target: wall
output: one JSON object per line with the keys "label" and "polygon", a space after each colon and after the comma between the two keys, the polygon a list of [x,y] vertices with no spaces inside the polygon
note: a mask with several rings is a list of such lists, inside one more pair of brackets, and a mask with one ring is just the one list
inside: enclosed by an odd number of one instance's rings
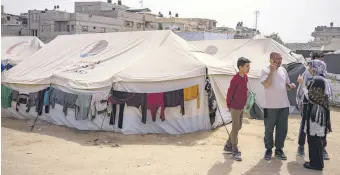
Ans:
{"label": "wall", "polygon": [[21,31],[23,27],[22,26],[14,25],[1,25],[1,36],[21,36]]}

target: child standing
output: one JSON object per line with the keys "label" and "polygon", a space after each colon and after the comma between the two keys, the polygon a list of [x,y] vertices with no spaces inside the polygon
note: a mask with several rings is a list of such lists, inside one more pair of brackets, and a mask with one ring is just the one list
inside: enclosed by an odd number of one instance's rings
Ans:
{"label": "child standing", "polygon": [[224,148],[224,153],[228,153],[233,155],[234,160],[238,161],[242,161],[241,154],[238,148],[238,133],[242,126],[243,110],[246,104],[247,99],[248,91],[247,85],[248,81],[247,73],[249,73],[251,61],[242,57],[238,59],[237,64],[239,71],[232,79],[228,91],[226,100],[228,109],[231,113],[232,121],[232,129],[228,140]]}

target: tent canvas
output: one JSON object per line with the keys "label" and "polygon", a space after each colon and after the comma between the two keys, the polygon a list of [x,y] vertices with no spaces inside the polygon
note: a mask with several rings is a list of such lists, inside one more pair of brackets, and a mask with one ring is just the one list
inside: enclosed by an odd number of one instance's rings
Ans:
{"label": "tent canvas", "polygon": [[234,35],[232,34],[221,33],[207,32],[176,32],[177,36],[178,35],[187,41],[191,41],[208,40],[216,40],[229,39],[233,39],[234,37]]}
{"label": "tent canvas", "polygon": [[[179,108],[165,108],[166,121],[152,122],[148,118],[148,123],[144,125],[140,121],[139,110],[127,107],[124,113],[124,123],[122,131],[105,123],[102,130],[117,131],[129,134],[152,133],[164,133],[177,134],[211,129],[207,105],[207,98],[204,91],[206,68],[209,74],[222,74],[231,75],[236,73],[232,67],[190,45],[184,40],[171,31],[148,31],[146,32],[121,32],[113,33],[59,36],[26,61],[25,60],[4,74],[2,82],[12,88],[20,91],[33,92],[52,86],[70,93],[85,93],[89,94],[108,91],[113,86],[115,90],[140,93],[150,93],[171,91],[196,85],[200,86],[201,108],[197,109],[194,101],[185,102],[185,116],[180,115]],[[50,114],[44,114],[42,118],[54,123],[76,128],[82,130],[96,130],[105,116],[97,116],[94,121],[75,121],[72,111],[68,111],[69,116],[65,117],[55,108]],[[29,117],[33,115],[21,113],[21,116]]]}
{"label": "tent canvas", "polygon": [[[237,69],[237,62],[238,58],[243,57],[247,58],[252,61],[250,73],[247,75],[250,77],[248,87],[251,90],[256,93],[256,101],[259,106],[262,107],[264,103],[264,89],[259,80],[260,75],[262,68],[269,65],[269,56],[271,52],[277,52],[281,54],[283,59],[283,64],[289,64],[287,63],[297,62],[297,58],[292,53],[289,49],[282,45],[271,39],[265,38],[261,38],[257,39],[245,39],[235,40],[197,41],[189,42],[198,48],[203,50],[207,50],[212,53],[212,55],[226,63],[234,65],[235,72]],[[218,75],[211,75],[215,80],[216,86],[219,86],[220,96],[224,98],[219,101],[225,105],[225,98],[226,91],[229,87],[229,83],[227,79]],[[211,52],[212,49],[215,52]],[[292,106],[292,111],[294,108]]]}
{"label": "tent canvas", "polygon": [[37,37],[29,36],[16,36],[14,37],[1,37],[1,59],[2,63],[6,63],[7,62],[14,65],[29,57],[38,51],[40,48],[44,46],[43,42],[38,39]]}

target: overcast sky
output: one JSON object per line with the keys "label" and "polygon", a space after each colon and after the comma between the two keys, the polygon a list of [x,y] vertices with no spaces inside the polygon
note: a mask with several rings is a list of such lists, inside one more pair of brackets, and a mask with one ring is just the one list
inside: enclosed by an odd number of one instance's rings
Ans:
{"label": "overcast sky", "polygon": [[[177,13],[182,17],[195,17],[216,19],[219,26],[235,27],[238,21],[243,21],[244,25],[250,27],[255,27],[255,10],[260,11],[258,27],[262,34],[266,35],[275,32],[279,33],[284,42],[306,42],[312,39],[311,34],[317,25],[329,26],[329,22],[334,22],[334,25],[340,27],[340,0],[144,0],[144,7],[148,7],[155,13],[161,12],[166,16],[170,10],[173,14]],[[69,12],[74,12],[74,1],[82,1],[80,0],[2,0],[2,5],[4,5],[6,13],[20,14],[26,12],[30,9],[52,9],[54,5],[59,5],[61,10],[65,10]],[[139,0],[122,0],[123,4],[132,7],[140,7]],[[81,0],[84,1],[94,1],[92,0]],[[113,3],[118,0],[112,0]],[[107,1],[105,0],[96,0],[99,1]]]}

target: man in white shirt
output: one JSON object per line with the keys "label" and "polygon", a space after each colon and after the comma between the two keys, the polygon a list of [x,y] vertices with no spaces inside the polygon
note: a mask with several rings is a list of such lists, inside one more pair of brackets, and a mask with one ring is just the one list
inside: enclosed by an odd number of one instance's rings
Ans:
{"label": "man in white shirt", "polygon": [[276,126],[275,147],[275,156],[283,160],[287,160],[287,158],[283,151],[284,143],[287,134],[288,128],[288,119],[290,103],[289,102],[287,93],[287,89],[295,89],[296,87],[294,83],[290,83],[290,80],[287,72],[285,68],[281,67],[282,61],[282,56],[278,53],[274,52],[270,54],[270,66],[265,67],[262,71],[260,79],[265,89],[265,102],[263,107],[264,109],[264,116],[265,134],[264,141],[266,149],[265,158],[266,160],[270,160],[272,157],[272,149],[274,145],[273,133]]}

